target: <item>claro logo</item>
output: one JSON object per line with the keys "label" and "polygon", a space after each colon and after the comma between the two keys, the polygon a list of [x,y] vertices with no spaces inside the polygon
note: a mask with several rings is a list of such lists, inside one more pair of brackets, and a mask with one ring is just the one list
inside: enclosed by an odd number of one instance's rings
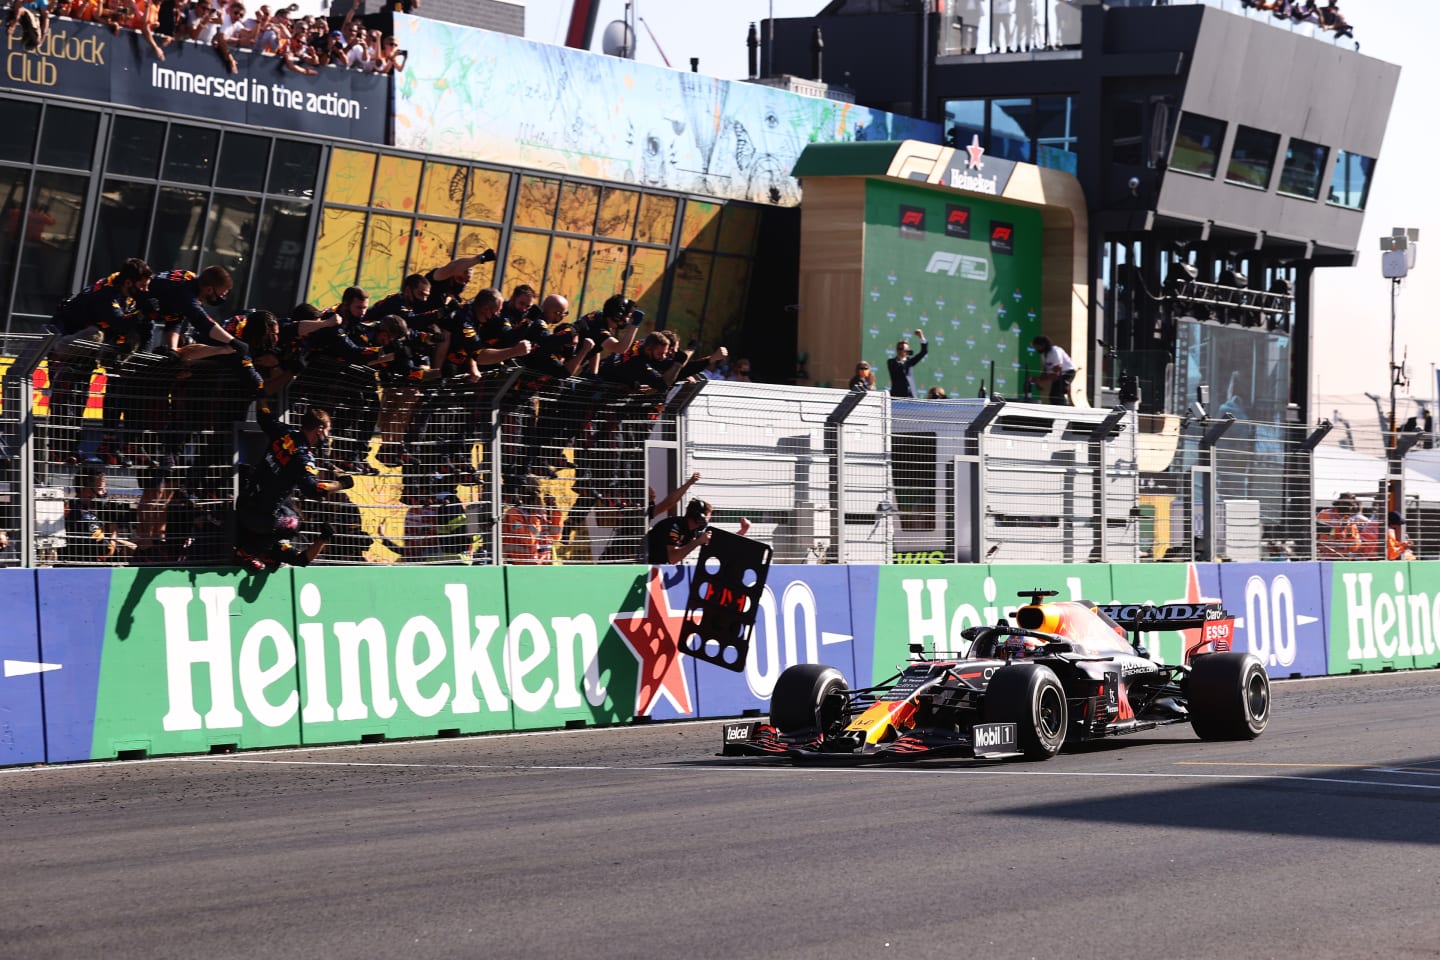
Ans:
{"label": "claro logo", "polygon": [[986,282],[989,278],[989,263],[987,259],[968,255],[939,251],[935,251],[931,256],[926,268],[926,273],[944,273],[953,277],[958,275],[963,279]]}
{"label": "claro logo", "polygon": [[18,33],[7,37],[6,74],[11,81],[52,88],[59,82],[59,63],[70,62],[104,67],[107,41],[97,36],[75,37],[64,29],[53,31],[44,43],[35,51],[26,51]]}

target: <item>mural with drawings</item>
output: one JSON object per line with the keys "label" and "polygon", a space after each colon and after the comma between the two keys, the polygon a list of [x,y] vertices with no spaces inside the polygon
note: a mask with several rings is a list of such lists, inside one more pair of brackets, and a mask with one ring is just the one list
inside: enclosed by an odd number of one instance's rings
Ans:
{"label": "mural with drawings", "polygon": [[941,125],[840,102],[799,95],[740,81],[729,81],[400,14],[395,25],[401,47],[411,51],[407,71],[396,76],[394,113],[395,145],[424,152],[714,197],[788,206],[799,204],[799,185],[789,172],[808,143],[912,139],[940,143]]}

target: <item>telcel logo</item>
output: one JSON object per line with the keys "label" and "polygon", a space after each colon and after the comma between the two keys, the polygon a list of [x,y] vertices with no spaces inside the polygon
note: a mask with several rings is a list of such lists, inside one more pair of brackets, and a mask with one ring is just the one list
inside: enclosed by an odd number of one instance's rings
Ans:
{"label": "telcel logo", "polygon": [[984,258],[936,250],[931,256],[926,268],[926,273],[944,273],[953,276],[959,275],[963,279],[979,281],[989,281],[989,262]]}

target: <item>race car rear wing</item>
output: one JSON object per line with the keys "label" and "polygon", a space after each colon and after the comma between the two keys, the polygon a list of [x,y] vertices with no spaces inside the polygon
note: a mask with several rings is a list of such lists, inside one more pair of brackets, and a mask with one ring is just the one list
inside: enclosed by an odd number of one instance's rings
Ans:
{"label": "race car rear wing", "polygon": [[1145,632],[1185,630],[1204,626],[1207,622],[1232,619],[1224,610],[1219,601],[1201,601],[1196,603],[1144,604],[1119,604],[1097,605],[1095,609],[1109,618],[1118,626],[1129,632]]}

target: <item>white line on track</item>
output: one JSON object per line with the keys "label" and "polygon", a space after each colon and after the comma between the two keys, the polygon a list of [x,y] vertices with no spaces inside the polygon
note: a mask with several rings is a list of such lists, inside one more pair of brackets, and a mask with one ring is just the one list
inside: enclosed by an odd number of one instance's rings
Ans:
{"label": "white line on track", "polygon": [[[175,758],[172,762],[415,769],[449,769],[516,772],[535,771],[555,772],[672,773],[716,772],[782,773],[793,778],[798,772],[835,775],[1014,776],[1107,779],[1146,779],[1245,782],[1288,782],[1377,787],[1417,790],[1440,790],[1440,784],[1431,784],[1325,777],[1307,777],[1288,775],[1108,772],[1019,770],[985,768],[955,769],[922,769],[891,766],[851,767],[728,765],[704,765],[678,764],[671,766],[442,764],[349,761],[321,761],[220,757]],[[1375,773],[1406,773],[1402,769],[1372,768]]]}

